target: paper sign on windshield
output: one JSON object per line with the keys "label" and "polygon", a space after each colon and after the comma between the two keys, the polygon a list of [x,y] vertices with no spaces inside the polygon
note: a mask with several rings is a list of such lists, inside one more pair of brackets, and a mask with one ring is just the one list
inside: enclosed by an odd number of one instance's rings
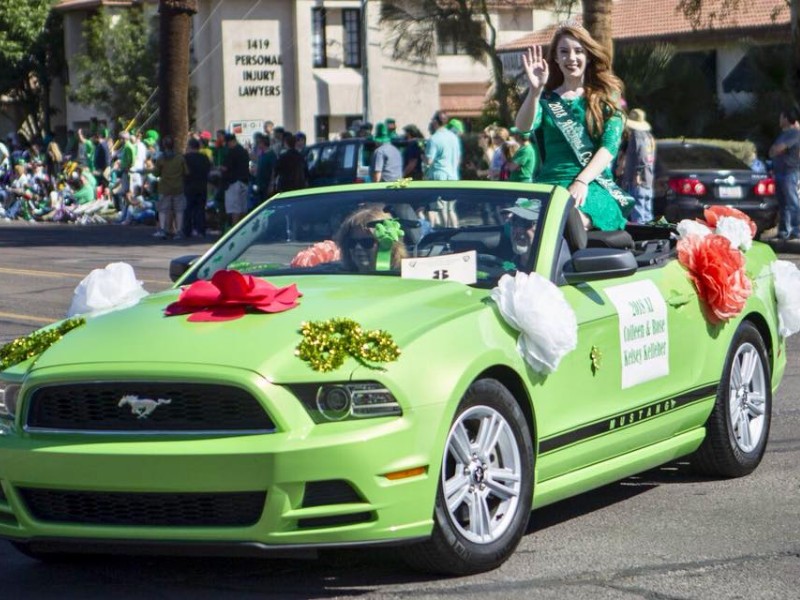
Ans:
{"label": "paper sign on windshield", "polygon": [[619,316],[619,331],[621,351],[622,377],[621,388],[625,388],[669,374],[669,353],[666,303],[655,284],[647,279],[638,282],[606,288],[606,294],[615,306]]}
{"label": "paper sign on windshield", "polygon": [[402,278],[448,281],[455,281],[470,285],[477,281],[477,255],[476,250],[462,253],[442,255],[431,257],[414,258],[402,259],[401,264],[401,274]]}

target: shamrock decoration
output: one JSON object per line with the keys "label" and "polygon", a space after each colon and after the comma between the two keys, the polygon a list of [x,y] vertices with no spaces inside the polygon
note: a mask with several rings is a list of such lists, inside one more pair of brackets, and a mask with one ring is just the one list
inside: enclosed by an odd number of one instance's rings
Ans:
{"label": "shamrock decoration", "polygon": [[388,332],[380,330],[364,331],[358,323],[350,319],[342,318],[335,318],[325,321],[304,322],[301,326],[302,340],[296,349],[295,355],[309,363],[312,369],[319,371],[330,371],[342,366],[347,356],[351,356],[369,368],[381,368],[369,363],[394,361],[399,357],[400,351]]}
{"label": "shamrock decoration", "polygon": [[602,359],[602,355],[598,348],[593,345],[590,353],[592,374],[596,374],[599,369],[601,365]]}
{"label": "shamrock decoration", "polygon": [[374,224],[374,234],[381,250],[386,250],[391,249],[392,245],[401,239],[404,233],[399,221],[395,219],[385,219]]}
{"label": "shamrock decoration", "polygon": [[406,178],[401,178],[391,183],[387,187],[387,189],[395,189],[406,188],[413,179],[414,178],[408,177]]}
{"label": "shamrock decoration", "polygon": [[0,371],[41,354],[60,339],[65,334],[71,330],[82,325],[87,321],[81,317],[77,317],[65,321],[53,328],[34,332],[29,335],[18,338],[0,347]]}

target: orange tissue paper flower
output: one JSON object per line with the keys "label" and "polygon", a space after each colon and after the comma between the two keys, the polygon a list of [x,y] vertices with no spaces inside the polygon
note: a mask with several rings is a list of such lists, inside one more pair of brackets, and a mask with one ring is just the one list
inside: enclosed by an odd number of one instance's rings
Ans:
{"label": "orange tissue paper flower", "polygon": [[316,243],[309,247],[301,251],[294,257],[290,263],[290,267],[312,267],[324,263],[340,260],[340,251],[336,243],[331,240],[324,240],[326,241]]}
{"label": "orange tissue paper flower", "polygon": [[731,248],[729,241],[723,236],[712,234],[704,237],[693,235],[679,241],[677,246],[679,262],[689,271],[689,275],[695,285],[698,295],[708,308],[708,318],[714,325],[739,315],[752,291],[752,285],[744,270],[745,258],[738,249]]}
{"label": "orange tissue paper flower", "polygon": [[714,205],[704,210],[704,215],[706,223],[713,231],[717,227],[718,220],[722,217],[730,217],[737,218],[746,222],[750,228],[751,232],[751,237],[755,238],[757,231],[757,227],[754,221],[745,213],[737,209],[722,205]]}
{"label": "orange tissue paper flower", "polygon": [[197,281],[182,290],[178,300],[165,308],[165,316],[171,316],[192,313],[188,320],[194,322],[223,321],[237,319],[245,315],[248,308],[265,313],[273,313],[282,312],[298,306],[298,298],[302,295],[294,284],[280,288],[264,280],[232,270],[222,270],[215,273],[210,281],[203,280]]}

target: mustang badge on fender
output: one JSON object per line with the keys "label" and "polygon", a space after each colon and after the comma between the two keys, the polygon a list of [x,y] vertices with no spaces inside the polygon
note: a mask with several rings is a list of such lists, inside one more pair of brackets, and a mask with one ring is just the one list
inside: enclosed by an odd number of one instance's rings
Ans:
{"label": "mustang badge on fender", "polygon": [[126,405],[130,405],[132,414],[136,415],[138,419],[143,419],[148,417],[159,405],[171,403],[171,399],[160,399],[155,400],[147,398],[140,399],[138,396],[132,395],[127,395],[122,397],[118,405],[120,408]]}

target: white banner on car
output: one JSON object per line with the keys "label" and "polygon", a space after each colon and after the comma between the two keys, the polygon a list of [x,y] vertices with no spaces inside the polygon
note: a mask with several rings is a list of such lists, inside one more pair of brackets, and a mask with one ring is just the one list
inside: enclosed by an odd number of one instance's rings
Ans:
{"label": "white banner on car", "polygon": [[637,282],[610,287],[604,291],[616,308],[619,318],[619,330],[621,354],[621,388],[626,388],[669,374],[669,343],[666,302],[655,284],[650,279]]}
{"label": "white banner on car", "polygon": [[403,259],[401,263],[401,274],[402,278],[449,281],[455,281],[470,285],[477,281],[477,252],[471,251],[462,253],[442,255],[431,257],[420,257]]}

